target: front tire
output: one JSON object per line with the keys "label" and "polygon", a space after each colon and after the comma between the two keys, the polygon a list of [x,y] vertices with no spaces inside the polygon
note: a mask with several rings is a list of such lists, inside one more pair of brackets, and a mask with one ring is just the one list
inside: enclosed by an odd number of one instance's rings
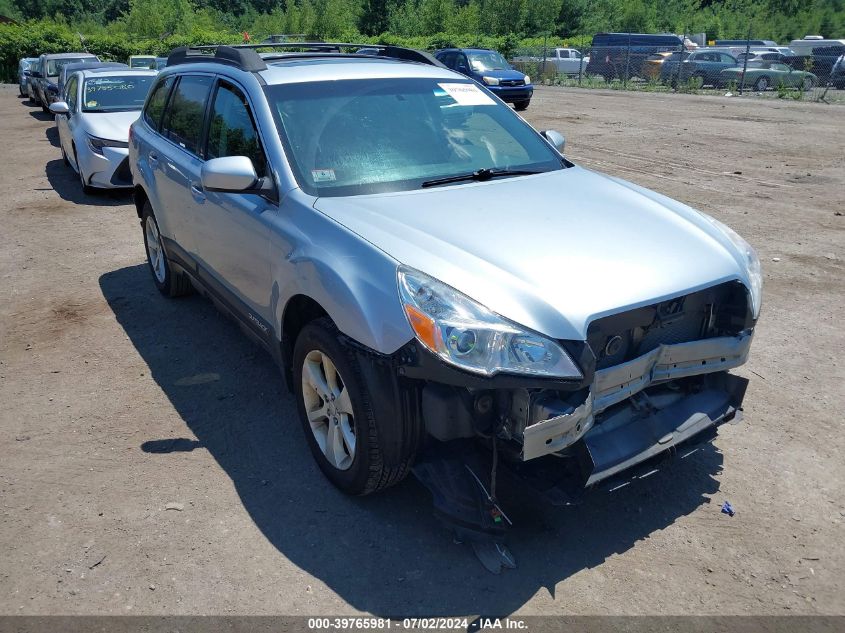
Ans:
{"label": "front tire", "polygon": [[529,106],[530,102],[530,100],[526,100],[522,101],[519,101],[514,103],[514,108],[518,111],[522,111],[526,110]]}
{"label": "front tire", "polygon": [[[294,385],[299,415],[309,447],[322,472],[340,490],[351,495],[366,495],[398,483],[409,473],[413,458],[413,449],[401,449],[397,459],[386,460],[383,429],[390,424],[394,430],[402,427],[402,419],[378,419],[374,398],[389,397],[371,388],[355,354],[346,348],[339,340],[339,332],[330,319],[322,317],[306,325],[299,334],[295,343],[293,357]],[[415,446],[413,442],[398,441],[392,445]]]}
{"label": "front tire", "polygon": [[812,77],[805,77],[802,82],[802,87],[804,91],[812,91],[815,86],[815,82]]}
{"label": "front tire", "polygon": [[184,273],[175,273],[164,249],[157,222],[148,200],[143,207],[141,222],[148,265],[152,274],[154,282],[158,290],[165,296],[170,298],[189,294],[191,290],[190,281]]}
{"label": "front tire", "polygon": [[80,182],[82,190],[85,195],[92,195],[96,192],[94,188],[87,184],[84,174],[83,175],[82,169],[75,146],[74,146],[73,150],[74,156],[74,160],[76,165],[76,169]]}
{"label": "front tire", "polygon": [[769,78],[764,76],[757,79],[754,84],[753,87],[755,91],[762,92],[768,89],[769,85],[770,85]]}

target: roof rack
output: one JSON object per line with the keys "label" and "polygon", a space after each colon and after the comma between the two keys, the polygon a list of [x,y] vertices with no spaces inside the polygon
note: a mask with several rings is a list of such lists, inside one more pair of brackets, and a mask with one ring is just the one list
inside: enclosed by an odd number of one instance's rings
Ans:
{"label": "roof rack", "polygon": [[[208,45],[176,48],[171,51],[167,59],[167,66],[188,63],[220,63],[233,66],[249,72],[259,72],[267,69],[266,60],[324,57],[358,57],[363,58],[382,57],[443,67],[442,63],[429,53],[412,49],[389,45],[322,42],[284,42],[241,45]],[[281,53],[277,56],[260,56],[256,49],[299,49],[293,51]],[[365,48],[378,50],[377,55],[369,54],[342,53],[343,49],[356,49]]]}

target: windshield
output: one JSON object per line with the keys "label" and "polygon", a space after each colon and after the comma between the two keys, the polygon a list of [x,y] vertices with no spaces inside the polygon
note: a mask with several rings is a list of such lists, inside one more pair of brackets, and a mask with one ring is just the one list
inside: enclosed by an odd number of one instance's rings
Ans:
{"label": "windshield", "polygon": [[130,68],[139,68],[154,69],[156,64],[154,63],[156,62],[155,57],[134,57],[130,59]]}
{"label": "windshield", "polygon": [[61,73],[61,69],[65,66],[70,64],[88,61],[94,62],[98,59],[89,56],[88,57],[55,59],[51,60],[47,60],[46,67],[46,76],[51,77],[57,76]]}
{"label": "windshield", "polygon": [[479,52],[466,52],[471,66],[474,71],[479,72],[494,70],[504,70],[511,69],[511,67],[501,54],[495,51],[483,51]]}
{"label": "windshield", "polygon": [[470,173],[480,169],[510,169],[549,171],[562,168],[563,162],[547,143],[508,107],[496,101],[471,81],[403,78],[378,80],[348,80],[276,85],[265,88],[283,142],[300,185],[310,195],[337,196],[417,189],[427,180]]}
{"label": "windshield", "polygon": [[144,75],[140,76],[119,76],[86,78],[83,89],[82,112],[107,112],[141,110],[147,95],[150,86],[155,77]]}

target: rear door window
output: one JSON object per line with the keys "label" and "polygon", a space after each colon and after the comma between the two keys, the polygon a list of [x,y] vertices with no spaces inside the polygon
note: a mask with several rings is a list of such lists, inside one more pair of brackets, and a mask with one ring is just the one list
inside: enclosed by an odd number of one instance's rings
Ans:
{"label": "rear door window", "polygon": [[157,131],[160,129],[160,124],[161,120],[170,90],[175,80],[174,75],[160,80],[153,88],[144,112],[144,120],[149,126]]}
{"label": "rear door window", "polygon": [[200,144],[203,126],[204,115],[213,79],[209,76],[195,75],[187,75],[182,77],[174,89],[166,109],[161,126],[161,133],[173,142],[188,151],[196,155],[200,156]]}

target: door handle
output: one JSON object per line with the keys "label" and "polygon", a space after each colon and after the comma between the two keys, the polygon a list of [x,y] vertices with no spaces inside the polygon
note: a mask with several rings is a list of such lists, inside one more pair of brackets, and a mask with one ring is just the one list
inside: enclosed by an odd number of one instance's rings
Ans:
{"label": "door handle", "polygon": [[195,201],[199,203],[204,203],[206,199],[206,196],[202,188],[202,185],[198,183],[191,183],[190,190],[191,190],[191,194]]}
{"label": "door handle", "polygon": [[158,155],[154,152],[150,152],[148,156],[148,160],[150,165],[153,169],[157,167],[159,159]]}

